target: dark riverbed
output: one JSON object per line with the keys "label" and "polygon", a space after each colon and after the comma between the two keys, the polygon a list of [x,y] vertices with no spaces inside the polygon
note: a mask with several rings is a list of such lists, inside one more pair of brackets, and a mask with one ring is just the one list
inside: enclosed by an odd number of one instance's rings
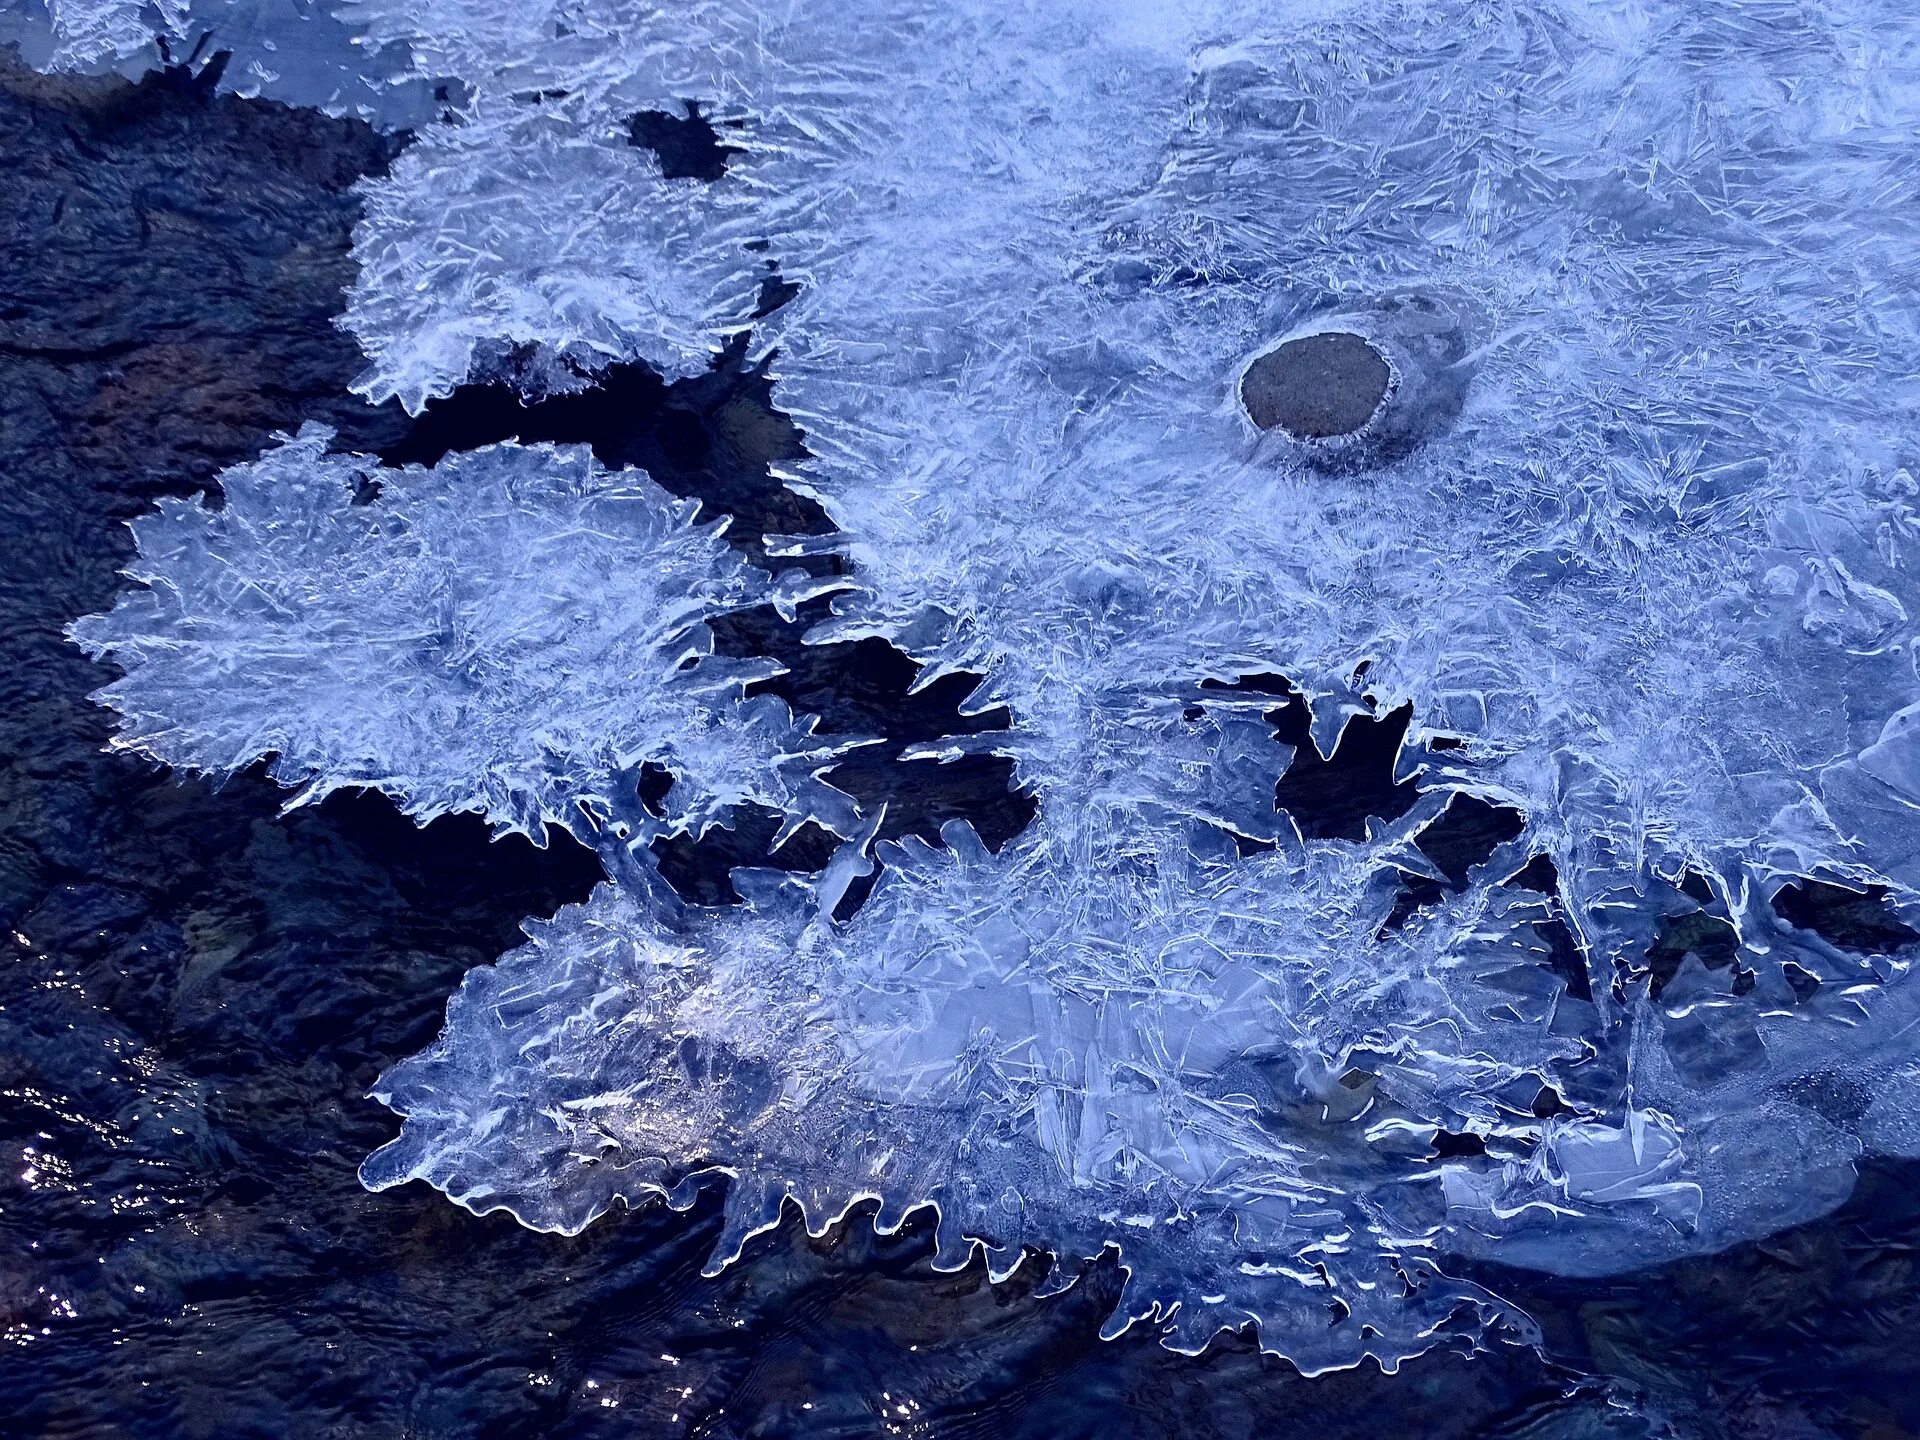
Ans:
{"label": "dark riverbed", "polygon": [[[417,830],[377,796],[345,796],[282,816],[283,792],[255,773],[216,787],[105,753],[109,718],[86,698],[106,677],[61,638],[67,621],[110,604],[130,548],[124,521],[164,494],[189,494],[303,419],[337,426],[343,446],[411,460],[502,437],[475,429],[497,404],[444,409],[419,427],[348,394],[361,358],[331,321],[348,280],[354,180],[390,160],[390,144],[359,125],[215,95],[181,72],[141,84],[56,82],[0,65],[0,543],[0,922],[0,1432],[27,1437],[697,1435],[1164,1436],[1895,1436],[1920,1432],[1920,1167],[1874,1169],[1840,1215],[1726,1255],[1603,1284],[1501,1279],[1544,1325],[1552,1360],[1512,1347],[1306,1381],[1241,1338],[1190,1360],[1137,1332],[1110,1344],[1095,1335],[1116,1277],[1100,1267],[1065,1297],[1034,1301],[1028,1281],[933,1273],[924,1232],[878,1239],[862,1217],[819,1242],[789,1223],[717,1281],[699,1277],[717,1226],[710,1207],[612,1217],[571,1241],[474,1218],[421,1187],[367,1195],[354,1169],[397,1125],[365,1092],[382,1068],[428,1042],[460,974],[512,945],[520,921],[584,896],[599,868],[578,846],[493,842],[471,817]],[[785,503],[743,480],[796,439],[759,378],[726,368],[682,388],[637,381],[577,421],[550,409],[514,433],[576,424],[670,483],[748,509]],[[1010,834],[1025,818],[998,772],[923,800],[917,823],[990,812]],[[883,656],[808,680],[855,712],[905,686]],[[688,885],[725,875],[719,858],[679,857]]]}

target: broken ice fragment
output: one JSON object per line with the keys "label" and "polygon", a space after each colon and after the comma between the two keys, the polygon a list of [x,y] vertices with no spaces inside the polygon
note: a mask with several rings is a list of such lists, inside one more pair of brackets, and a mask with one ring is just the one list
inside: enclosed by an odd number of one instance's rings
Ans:
{"label": "broken ice fragment", "polygon": [[1698,1187],[1675,1179],[1681,1157],[1680,1137],[1669,1119],[1635,1111],[1621,1127],[1586,1121],[1563,1125],[1554,1131],[1549,1147],[1571,1198],[1609,1205],[1638,1200],[1651,1201],[1677,1219],[1689,1218],[1701,1203]]}

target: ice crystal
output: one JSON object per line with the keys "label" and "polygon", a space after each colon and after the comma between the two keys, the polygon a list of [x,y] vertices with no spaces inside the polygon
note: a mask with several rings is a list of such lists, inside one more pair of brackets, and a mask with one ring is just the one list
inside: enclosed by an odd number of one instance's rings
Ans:
{"label": "ice crystal", "polygon": [[[1920,342],[1910,291],[1920,20],[1886,2],[1449,0],[1381,6],[569,3],[359,0],[341,12],[417,80],[457,77],[466,98],[370,196],[348,321],[376,363],[368,388],[417,406],[509,348],[588,368],[610,358],[691,367],[712,336],[746,326],[767,255],[802,288],[754,330],[814,456],[793,476],[843,527],[859,580],[818,635],[896,634],[942,671],[979,669],[1017,727],[997,739],[1041,802],[1036,824],[997,856],[955,829],[946,848],[880,847],[887,872],[851,921],[832,920],[874,821],[779,785],[771,800],[851,841],[817,884],[758,877],[736,910],[683,910],[637,869],[466,983],[438,1045],[382,1082],[406,1125],[367,1179],[425,1178],[466,1204],[562,1230],[704,1166],[732,1174],[730,1246],[790,1192],[821,1222],[863,1194],[941,1205],[943,1246],[1123,1247],[1136,1271],[1121,1317],[1174,1306],[1184,1343],[1244,1317],[1305,1366],[1414,1353],[1456,1312],[1499,1306],[1443,1273],[1459,1252],[1585,1274],[1714,1247],[1813,1215],[1845,1195],[1859,1153],[1916,1146],[1911,907],[1920,876],[1912,423]],[[288,743],[303,778],[364,783],[399,738],[442,793],[517,817],[555,713],[537,698],[564,677],[567,742],[597,776],[639,754],[594,695],[620,668],[514,649],[483,742],[324,684],[328,629],[272,630],[278,668],[244,686],[202,683],[249,648],[243,577],[282,573],[297,545],[283,526],[272,549],[214,577],[196,555],[148,564],[119,648],[143,663],[115,695],[156,753],[216,769]],[[740,154],[711,186],[666,181],[624,126],[684,99],[704,101]],[[1359,357],[1372,387],[1340,425],[1276,423],[1281,354]],[[439,585],[518,594],[463,508],[464,523],[419,532]],[[556,552],[544,586],[639,586],[656,608],[695,577],[650,552],[617,569]],[[359,612],[335,520],[298,568],[338,624]],[[1408,740],[1338,823],[1312,819],[1391,715]],[[722,799],[746,790],[750,756],[679,741],[671,765]],[[164,586],[224,586],[217,642],[196,653]],[[648,673],[642,713],[665,713],[671,682]]]}
{"label": "ice crystal", "polygon": [[87,72],[110,68],[149,52],[157,56],[156,40],[177,40],[187,32],[188,0],[45,0],[42,23],[29,29],[18,17],[0,31],[0,37],[11,38],[9,31],[33,41],[34,58],[48,70]]}
{"label": "ice crystal", "polygon": [[670,798],[685,825],[747,800],[785,807],[806,778],[792,778],[787,714],[779,702],[736,700],[753,667],[710,660],[685,673],[704,648],[701,620],[772,589],[692,513],[636,471],[605,472],[585,448],[503,445],[449,456],[433,469],[384,470],[367,457],[327,453],[330,431],[311,425],[258,460],[223,472],[220,505],[170,499],[134,526],[141,553],[126,573],[147,587],[125,594],[110,614],[76,623],[74,638],[127,673],[99,694],[123,720],[114,743],[181,767],[221,774],[261,760],[305,801],[345,785],[382,789],[418,819],[472,810],[541,841],[549,824],[594,836],[601,821],[627,832],[655,829],[635,797],[638,767],[653,761],[687,778]]}
{"label": "ice crystal", "polygon": [[391,128],[414,127],[433,117],[433,84],[413,73],[409,56],[369,52],[364,36],[335,18],[328,0],[0,0],[0,45],[16,49],[29,64],[53,73],[138,75],[159,68],[175,67],[177,76],[192,73],[244,96],[262,96],[362,117]]}
{"label": "ice crystal", "polygon": [[508,113],[496,116],[486,107],[457,126],[429,126],[386,175],[367,186],[367,213],[355,236],[361,278],[341,323],[359,337],[373,364],[357,385],[375,402],[397,395],[416,413],[429,397],[447,394],[474,370],[475,352],[511,347],[591,365],[638,358],[669,374],[703,370],[727,311],[694,277],[691,236],[705,207],[698,182],[665,180],[655,157],[627,143],[623,132],[593,134],[557,116],[509,103]]}

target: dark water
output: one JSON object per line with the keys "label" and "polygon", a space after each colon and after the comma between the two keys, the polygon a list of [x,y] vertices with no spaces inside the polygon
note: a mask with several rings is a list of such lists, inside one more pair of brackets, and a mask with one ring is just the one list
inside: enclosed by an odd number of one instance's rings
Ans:
{"label": "dark water", "polygon": [[[428,1042],[459,975],[511,945],[521,919],[583,896],[598,870],[579,848],[490,842],[471,819],[416,830],[376,796],[343,797],[282,817],[280,791],[254,773],[214,788],[103,753],[108,719],[85,698],[104,678],[59,637],[65,621],[110,604],[129,545],[123,522],[162,494],[189,493],[303,418],[336,424],[351,447],[401,456],[464,440],[443,412],[439,439],[347,395],[359,356],[330,323],[347,280],[353,180],[390,157],[364,128],[206,94],[179,75],[141,85],[56,83],[0,66],[0,931],[0,1434],[27,1437],[782,1435],[1365,1437],[1381,1435],[1891,1437],[1920,1432],[1920,1167],[1875,1168],[1841,1215],[1726,1255],[1598,1285],[1501,1276],[1547,1330],[1551,1359],[1509,1346],[1306,1381],[1240,1337],[1196,1360],[1165,1353],[1146,1335],[1096,1339],[1116,1276],[1100,1266],[1064,1297],[1036,1302],[1026,1282],[932,1273],[924,1233],[877,1238],[861,1216],[822,1241],[789,1223],[717,1281],[698,1276],[716,1229],[711,1210],[618,1216],[569,1241],[470,1216],[418,1186],[373,1197],[355,1183],[355,1165],[396,1126],[364,1093],[382,1067]],[[748,379],[719,377],[696,394],[633,399],[625,422],[656,468],[693,477],[745,434],[785,444]]]}

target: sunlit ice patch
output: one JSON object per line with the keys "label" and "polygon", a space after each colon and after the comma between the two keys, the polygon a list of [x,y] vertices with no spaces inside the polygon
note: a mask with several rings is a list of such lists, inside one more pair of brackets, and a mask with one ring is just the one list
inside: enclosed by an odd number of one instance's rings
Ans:
{"label": "sunlit ice patch", "polygon": [[[1911,954],[1917,776],[1912,610],[1914,312],[1907,302],[1914,22],[1891,7],[1469,5],[1301,17],[1205,6],[1164,25],[957,8],[794,21],[726,83],[748,126],[728,217],[788,259],[806,284],[757,334],[815,455],[793,475],[839,522],[859,580],[822,634],[891,633],[941,670],[981,672],[1039,816],[997,855],[956,827],[943,843],[864,847],[859,822],[819,881],[745,876],[734,909],[681,907],[623,850],[608,887],[466,982],[437,1046],[380,1082],[404,1129],[365,1169],[376,1187],[422,1177],[463,1203],[562,1231],[705,1170],[730,1176],[724,1261],[792,1195],[819,1226],[873,1194],[888,1225],[922,1202],[940,1207],[942,1260],[1120,1249],[1135,1278],[1113,1327],[1145,1315],[1189,1349],[1246,1320],[1305,1369],[1406,1355],[1524,1321],[1448,1269],[1479,1256],[1583,1275],[1710,1249],[1815,1215],[1845,1196],[1857,1156],[1915,1147]],[[863,25],[891,45],[884,84],[843,43]],[[833,904],[876,859],[885,873],[849,920]]]}

